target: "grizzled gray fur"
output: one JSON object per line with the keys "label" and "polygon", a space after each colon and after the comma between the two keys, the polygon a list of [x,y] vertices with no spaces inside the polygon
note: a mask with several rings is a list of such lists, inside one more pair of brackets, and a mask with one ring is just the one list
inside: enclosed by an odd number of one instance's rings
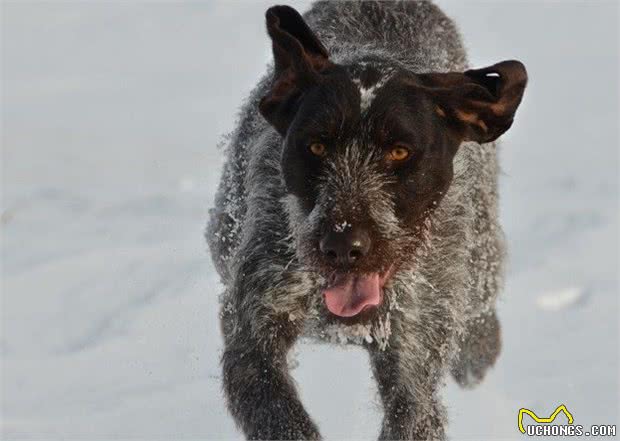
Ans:
{"label": "grizzled gray fur", "polygon": [[[479,383],[500,352],[500,328],[495,313],[495,301],[501,286],[505,248],[498,220],[496,144],[464,138],[450,163],[450,182],[420,215],[406,225],[390,189],[395,178],[382,167],[379,153],[362,134],[347,138],[336,153],[323,160],[320,177],[313,183],[313,202],[309,205],[284,183],[288,156],[283,147],[292,135],[276,123],[270,124],[258,111],[264,97],[273,94],[275,67],[262,79],[245,104],[238,125],[225,152],[227,159],[206,235],[215,265],[224,285],[221,316],[225,347],[222,359],[224,388],[229,410],[242,431],[249,439],[320,439],[319,430],[300,401],[287,366],[287,354],[297,339],[304,336],[339,344],[360,344],[368,350],[385,413],[379,439],[445,439],[446,413],[438,398],[438,389],[449,371],[462,387]],[[395,72],[427,73],[462,72],[468,68],[467,58],[455,25],[434,4],[423,2],[318,2],[302,17],[329,53],[330,63],[346,67],[352,85],[357,85],[355,100],[363,119]],[[380,304],[361,320],[338,317],[327,310],[322,295],[331,275],[317,246],[326,227],[338,232],[351,226],[362,216],[370,224],[381,261],[366,257],[359,272],[375,271],[387,274]],[[371,64],[377,77],[370,85],[364,83],[363,71]],[[457,113],[486,131],[491,124],[470,118],[469,112]],[[435,109],[443,117],[445,108]],[[277,29],[269,35],[277,39]]]}

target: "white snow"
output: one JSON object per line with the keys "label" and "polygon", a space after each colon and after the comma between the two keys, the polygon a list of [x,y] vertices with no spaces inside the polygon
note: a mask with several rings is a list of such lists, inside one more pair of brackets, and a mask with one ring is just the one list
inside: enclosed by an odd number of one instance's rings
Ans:
{"label": "white snow", "polygon": [[[2,240],[1,423],[3,439],[240,439],[222,400],[218,361],[221,350],[217,298],[221,289],[201,235],[223,163],[217,140],[232,128],[235,111],[264,68],[270,50],[262,17],[269,3],[223,2],[193,3],[65,2],[2,3]],[[522,406],[541,414],[564,402],[578,424],[618,424],[618,40],[618,5],[612,2],[441,2],[447,12],[457,19],[476,67],[515,57],[526,63],[531,79],[522,108],[502,145],[502,216],[510,247],[510,269],[499,309],[503,327],[503,355],[480,388],[462,392],[449,380],[444,396],[450,413],[450,433],[453,439],[520,439],[515,417]],[[379,431],[380,412],[366,354],[358,349],[304,345],[297,348],[299,367],[293,370],[304,401],[327,439],[374,439]],[[562,309],[550,310],[536,306],[541,293],[553,293]],[[587,293],[587,301],[567,301],[567,286]]]}
{"label": "white snow", "polygon": [[584,295],[583,289],[576,287],[572,287],[546,293],[536,298],[536,303],[539,308],[550,311],[558,311],[574,305],[582,299]]}
{"label": "white snow", "polygon": [[333,227],[333,231],[336,232],[344,232],[346,229],[351,228],[351,224],[347,221],[346,220],[334,225]]}

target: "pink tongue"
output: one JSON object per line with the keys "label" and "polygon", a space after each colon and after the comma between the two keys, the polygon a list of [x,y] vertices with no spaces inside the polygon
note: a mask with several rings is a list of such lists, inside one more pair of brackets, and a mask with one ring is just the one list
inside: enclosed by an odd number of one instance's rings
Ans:
{"label": "pink tongue", "polygon": [[346,317],[351,317],[356,315],[362,311],[365,306],[375,306],[380,304],[381,298],[380,275],[377,273],[366,275],[346,275],[338,276],[333,285],[329,286],[324,292],[325,303],[329,311],[337,316]]}

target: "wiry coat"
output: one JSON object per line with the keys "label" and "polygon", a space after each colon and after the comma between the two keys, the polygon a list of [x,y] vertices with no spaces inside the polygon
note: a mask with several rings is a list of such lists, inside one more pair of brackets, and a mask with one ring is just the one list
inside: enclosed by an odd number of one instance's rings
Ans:
{"label": "wiry coat", "polygon": [[[416,251],[392,277],[380,312],[371,323],[348,325],[328,319],[321,307],[320,288],[326,281],[297,259],[303,245],[294,239],[304,225],[298,218],[296,202],[286,195],[281,172],[282,138],[258,112],[258,102],[268,91],[271,74],[266,75],[251,94],[242,111],[239,124],[226,149],[227,160],[206,235],[215,265],[226,288],[222,298],[222,327],[226,346],[223,358],[224,384],[230,411],[249,438],[318,438],[320,433],[300,403],[286,367],[286,354],[298,336],[305,334],[335,342],[360,343],[369,349],[385,412],[381,439],[443,439],[445,416],[437,397],[437,388],[449,368],[462,384],[480,379],[499,351],[499,329],[494,314],[494,304],[501,282],[504,248],[501,230],[497,222],[497,161],[495,144],[463,143],[454,160],[454,178],[448,191],[427,220]],[[468,62],[455,26],[436,6],[426,2],[318,2],[304,17],[338,63],[349,63],[366,56],[390,60],[414,72],[464,71]],[[349,184],[363,190],[373,186],[373,182],[355,182],[356,173],[350,173],[353,179],[332,190],[336,194]],[[350,167],[364,167],[363,158],[350,157]],[[378,217],[390,215],[390,207],[379,210]]]}

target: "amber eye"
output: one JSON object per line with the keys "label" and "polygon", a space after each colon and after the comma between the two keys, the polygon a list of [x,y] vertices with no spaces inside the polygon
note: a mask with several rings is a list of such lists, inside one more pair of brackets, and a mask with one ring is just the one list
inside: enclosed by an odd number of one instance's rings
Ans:
{"label": "amber eye", "polygon": [[392,147],[387,154],[387,159],[391,161],[402,161],[406,159],[410,156],[410,152],[408,148],[404,146],[400,145],[395,145],[397,146]]}
{"label": "amber eye", "polygon": [[320,143],[312,143],[309,147],[309,149],[313,155],[321,157],[325,156],[326,152],[326,148],[324,144]]}

